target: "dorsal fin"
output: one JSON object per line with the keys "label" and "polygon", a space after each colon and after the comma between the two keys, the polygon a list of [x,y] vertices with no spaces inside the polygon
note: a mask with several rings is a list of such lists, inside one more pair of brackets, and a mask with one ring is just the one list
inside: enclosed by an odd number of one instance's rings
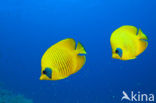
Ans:
{"label": "dorsal fin", "polygon": [[75,40],[71,38],[66,38],[68,39],[65,39],[55,44],[54,46],[56,47],[60,46],[58,47],[65,47],[69,49],[74,50],[75,48],[75,44],[76,46]]}

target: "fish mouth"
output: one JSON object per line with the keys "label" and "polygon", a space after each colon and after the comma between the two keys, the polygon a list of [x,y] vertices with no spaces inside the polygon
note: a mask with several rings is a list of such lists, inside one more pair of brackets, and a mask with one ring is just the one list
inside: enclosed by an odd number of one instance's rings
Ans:
{"label": "fish mouth", "polygon": [[123,57],[120,57],[120,56],[116,54],[112,54],[112,58],[115,59],[121,59]]}
{"label": "fish mouth", "polygon": [[113,58],[115,59],[117,57],[113,52],[112,57]]}
{"label": "fish mouth", "polygon": [[115,59],[115,56],[113,54],[112,57],[113,58]]}
{"label": "fish mouth", "polygon": [[44,80],[43,76],[40,76],[39,80],[40,78],[40,80]]}
{"label": "fish mouth", "polygon": [[42,74],[39,79],[40,80],[51,80],[52,78],[47,77],[45,74]]}

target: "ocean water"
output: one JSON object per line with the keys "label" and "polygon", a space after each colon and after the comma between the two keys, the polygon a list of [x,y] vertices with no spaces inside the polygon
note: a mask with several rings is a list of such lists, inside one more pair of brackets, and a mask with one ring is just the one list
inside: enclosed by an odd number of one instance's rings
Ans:
{"label": "ocean water", "polygon": [[[155,64],[156,42],[156,0],[1,0],[0,3],[0,83],[3,84],[3,87],[16,93],[22,94],[27,98],[32,99],[34,103],[121,103],[122,91],[126,91],[129,95],[130,91],[145,93],[156,93],[156,68]],[[41,58],[47,48],[59,41],[66,38],[74,38],[77,42],[80,41],[84,46],[87,52],[86,56],[87,60],[85,65],[80,71],[66,79],[58,81],[41,81],[39,80],[41,69]],[[123,25],[132,25],[142,29],[143,32],[148,36],[149,46],[145,51],[134,60],[124,61],[112,59],[112,53],[110,43],[110,36],[113,31]]]}

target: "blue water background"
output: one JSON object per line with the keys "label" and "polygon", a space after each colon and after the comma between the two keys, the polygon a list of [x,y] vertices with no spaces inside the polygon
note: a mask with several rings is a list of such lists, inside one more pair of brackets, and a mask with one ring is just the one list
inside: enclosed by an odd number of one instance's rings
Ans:
{"label": "blue water background", "polygon": [[[156,50],[156,0],[1,0],[0,3],[0,82],[4,83],[4,87],[17,93],[21,93],[28,98],[33,99],[34,103],[120,103],[123,90],[129,93],[132,91],[140,91],[143,93],[156,93],[156,68],[155,64]],[[40,64],[41,58],[46,49],[55,43],[66,38],[74,38],[77,42],[79,41],[84,45],[87,52],[87,60],[85,66],[77,73],[64,80],[58,81],[39,81],[41,65]],[[133,25],[141,29],[149,37],[149,46],[136,60],[124,61],[116,60],[111,58],[112,52],[111,53],[110,39],[111,33],[116,29],[123,25]]]}

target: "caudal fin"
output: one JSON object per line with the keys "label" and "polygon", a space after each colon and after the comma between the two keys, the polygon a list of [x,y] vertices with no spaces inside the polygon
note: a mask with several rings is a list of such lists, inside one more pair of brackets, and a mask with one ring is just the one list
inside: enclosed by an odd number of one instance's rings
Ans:
{"label": "caudal fin", "polygon": [[138,34],[139,39],[144,40],[148,40],[147,36],[143,33],[141,29],[139,29]]}
{"label": "caudal fin", "polygon": [[78,42],[76,50],[78,54],[86,54],[86,52],[83,46],[80,42]]}
{"label": "caudal fin", "polygon": [[77,54],[78,54],[76,58],[77,60],[76,66],[77,65],[75,69],[74,71],[73,69],[73,74],[80,70],[82,68],[86,61],[86,59],[85,55],[79,55],[82,54],[86,54],[86,52],[84,48],[80,42],[78,42],[76,50]]}
{"label": "caudal fin", "polygon": [[147,36],[140,30],[142,29],[139,29],[138,34],[138,38],[140,41],[139,48],[137,50],[137,55],[139,55],[141,53],[147,48],[148,44],[147,40],[148,40]]}

